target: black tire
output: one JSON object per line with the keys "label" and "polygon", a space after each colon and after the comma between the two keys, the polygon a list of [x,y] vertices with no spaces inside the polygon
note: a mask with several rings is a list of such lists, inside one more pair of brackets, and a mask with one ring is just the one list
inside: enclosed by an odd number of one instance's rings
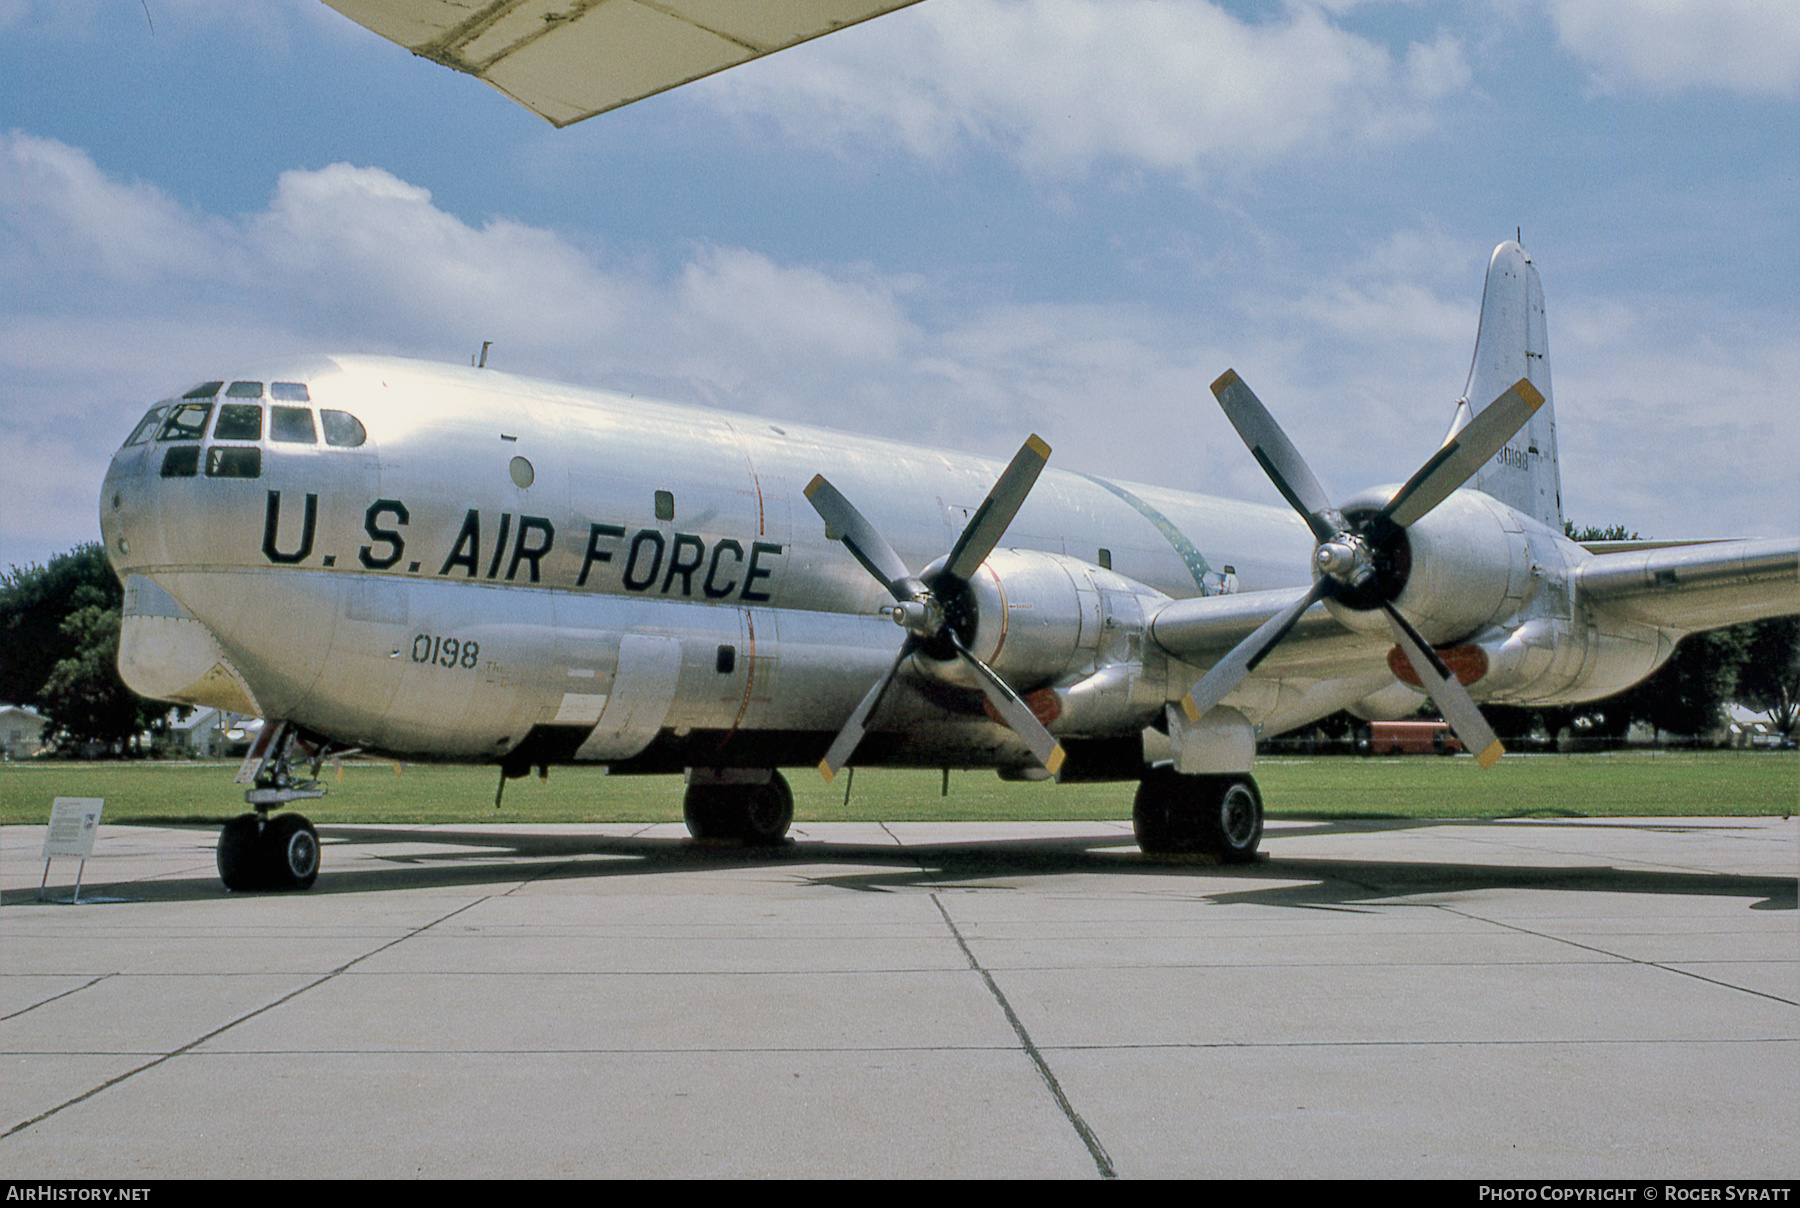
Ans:
{"label": "black tire", "polygon": [[1149,770],[1140,782],[1134,802],[1133,827],[1141,851],[1147,854],[1210,854],[1227,863],[1246,863],[1255,860],[1264,828],[1262,803],[1255,782],[1247,775],[1181,775],[1166,765]]}
{"label": "black tire", "polygon": [[776,770],[766,784],[755,786],[746,794],[742,814],[742,838],[747,844],[755,846],[772,846],[784,841],[793,819],[793,798],[791,789],[783,775]]}
{"label": "black tire", "polygon": [[793,800],[790,786],[779,772],[774,772],[768,782],[761,784],[720,784],[689,785],[684,797],[684,818],[691,837],[703,841],[733,841],[752,846],[770,846],[783,841],[792,822]]}
{"label": "black tire", "polygon": [[689,785],[683,797],[684,820],[691,837],[701,841],[721,841],[737,837],[730,826],[730,791],[728,786],[708,785]]}
{"label": "black tire", "polygon": [[1183,846],[1181,832],[1181,777],[1169,767],[1155,767],[1146,771],[1134,796],[1133,823],[1134,835],[1142,852],[1146,854],[1179,854],[1192,848]]}
{"label": "black tire", "polygon": [[1213,782],[1197,804],[1196,817],[1198,824],[1200,849],[1215,854],[1226,863],[1247,863],[1255,860],[1264,828],[1264,813],[1259,791],[1249,776],[1221,776],[1203,778]]}
{"label": "black tire", "polygon": [[288,891],[302,891],[310,888],[317,879],[321,861],[320,845],[317,832],[308,819],[299,814],[285,814],[272,819],[264,829],[262,839],[267,867],[268,887]]}
{"label": "black tire", "polygon": [[257,813],[246,813],[228,821],[221,830],[216,851],[216,863],[221,880],[227,889],[236,892],[250,892],[266,888],[267,870],[262,840],[263,820]]}

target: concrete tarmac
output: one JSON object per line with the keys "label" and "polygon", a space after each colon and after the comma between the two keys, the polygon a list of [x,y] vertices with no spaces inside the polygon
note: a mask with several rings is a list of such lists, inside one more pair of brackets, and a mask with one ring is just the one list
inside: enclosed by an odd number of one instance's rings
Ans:
{"label": "concrete tarmac", "polygon": [[[698,846],[677,826],[324,827],[325,872],[306,895],[228,895],[215,879],[212,830],[102,826],[77,906],[37,902],[42,827],[0,830],[0,1167],[9,1179],[273,1177],[1196,1177],[1793,1178],[1800,1174],[1800,822],[1767,819],[1271,824],[1262,863],[1243,868],[1145,859],[1124,823],[803,824],[774,852]],[[76,865],[56,861],[51,896],[67,900]]]}

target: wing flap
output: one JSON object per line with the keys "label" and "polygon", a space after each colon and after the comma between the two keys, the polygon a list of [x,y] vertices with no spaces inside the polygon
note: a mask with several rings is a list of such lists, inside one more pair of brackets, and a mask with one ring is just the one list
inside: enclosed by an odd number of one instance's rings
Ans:
{"label": "wing flap", "polygon": [[559,127],[918,2],[914,0],[789,0],[778,5],[740,0],[445,0],[326,0],[327,4],[358,23],[424,57],[481,79]]}
{"label": "wing flap", "polygon": [[1672,630],[1691,632],[1800,612],[1800,537],[1770,539],[1729,541],[1594,555],[1583,563],[1577,573],[1577,588],[1586,601],[1621,616]]}

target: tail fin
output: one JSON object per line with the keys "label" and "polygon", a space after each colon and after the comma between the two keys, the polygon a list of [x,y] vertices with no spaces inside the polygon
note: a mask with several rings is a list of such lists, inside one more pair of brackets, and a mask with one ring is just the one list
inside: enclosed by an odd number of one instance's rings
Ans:
{"label": "tail fin", "polygon": [[1487,275],[1473,361],[1452,433],[1521,378],[1527,377],[1547,400],[1525,427],[1474,475],[1470,485],[1559,531],[1563,521],[1543,296],[1537,271],[1519,243],[1508,241],[1494,249]]}

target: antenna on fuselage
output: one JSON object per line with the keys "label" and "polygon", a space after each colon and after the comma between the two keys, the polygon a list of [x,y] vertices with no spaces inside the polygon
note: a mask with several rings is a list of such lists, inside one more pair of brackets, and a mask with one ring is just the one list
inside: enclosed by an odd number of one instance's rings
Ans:
{"label": "antenna on fuselage", "polygon": [[471,358],[472,366],[478,368],[485,368],[489,349],[491,348],[493,341],[483,341],[478,361],[476,357]]}

